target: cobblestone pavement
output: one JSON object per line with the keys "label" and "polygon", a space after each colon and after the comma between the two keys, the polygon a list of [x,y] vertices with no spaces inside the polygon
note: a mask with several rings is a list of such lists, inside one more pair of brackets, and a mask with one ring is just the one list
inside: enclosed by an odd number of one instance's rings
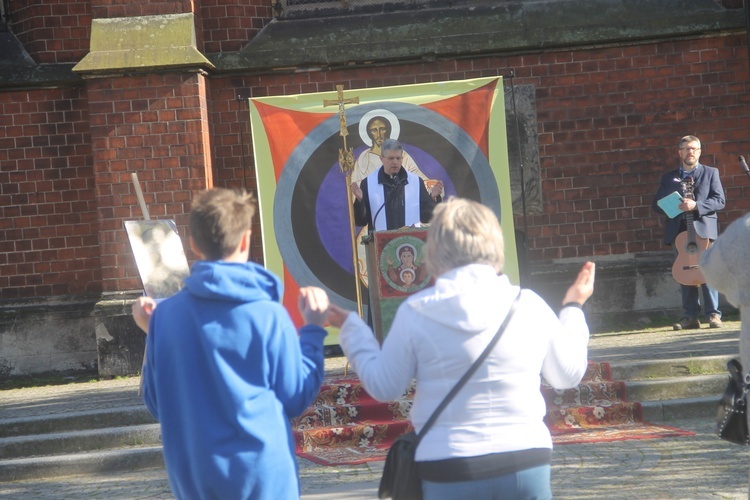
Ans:
{"label": "cobblestone pavement", "polygon": [[[674,438],[557,446],[553,453],[553,490],[557,499],[748,499],[748,472],[750,468],[750,449],[723,442],[714,435],[712,414],[701,419],[677,420],[668,424],[696,432],[695,436]],[[669,328],[595,335],[590,342],[590,358],[599,361],[623,362],[641,359],[661,359],[705,355],[738,354],[739,322],[728,322],[723,329],[675,332]],[[77,498],[136,499],[172,499],[163,468],[153,469],[41,480],[0,483],[0,498],[40,499],[44,500]],[[0,392],[0,419],[33,418],[72,410],[107,409],[138,405],[137,378],[84,384],[6,391]],[[377,486],[382,470],[382,461],[354,466],[324,467],[299,458],[302,499],[375,499]],[[344,358],[327,359],[327,373],[342,373],[345,367]]]}

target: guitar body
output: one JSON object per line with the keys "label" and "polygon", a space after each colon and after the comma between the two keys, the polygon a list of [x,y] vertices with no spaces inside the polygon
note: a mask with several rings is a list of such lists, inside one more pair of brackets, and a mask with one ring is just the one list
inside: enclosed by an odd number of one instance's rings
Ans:
{"label": "guitar body", "polygon": [[691,286],[705,285],[706,281],[698,265],[701,254],[710,246],[710,240],[694,235],[694,238],[689,238],[689,231],[683,231],[677,235],[674,244],[678,254],[672,268],[672,273],[675,280],[682,285]]}
{"label": "guitar body", "polygon": [[[694,227],[694,220],[692,212],[685,212],[686,227],[686,231],[681,232],[676,236],[674,244],[678,254],[672,268],[672,273],[675,280],[679,283],[686,286],[697,286],[705,284],[706,281],[698,265],[701,254],[710,246],[710,240],[698,236]],[[684,198],[694,200],[694,182],[692,177],[686,177],[681,183],[684,194]]]}

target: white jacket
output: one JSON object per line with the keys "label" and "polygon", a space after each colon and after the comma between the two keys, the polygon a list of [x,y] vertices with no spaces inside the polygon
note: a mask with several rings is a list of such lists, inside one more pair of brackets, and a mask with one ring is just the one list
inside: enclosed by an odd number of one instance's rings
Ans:
{"label": "white jacket", "polygon": [[[477,456],[493,453],[552,447],[551,437],[543,421],[546,409],[540,390],[540,372],[551,386],[561,389],[575,387],[586,372],[589,332],[582,309],[574,307],[563,308],[559,319],[541,297],[527,288],[522,294],[513,318],[498,344],[482,366],[459,392],[421,442],[416,455],[418,461]],[[399,308],[382,348],[367,325],[355,314],[350,314],[342,326],[340,337],[341,346],[367,392],[380,401],[390,401],[400,397],[414,378],[417,384],[411,419],[416,431],[420,430],[440,402],[484,349],[497,331],[519,290],[504,276],[498,276],[491,266],[474,264],[450,270],[438,278],[435,285],[408,298]]]}
{"label": "white jacket", "polygon": [[[748,264],[750,257],[750,213],[730,224],[714,243],[701,256],[699,264],[702,272],[708,284],[725,295],[728,302],[739,308],[741,317],[740,350],[741,363],[746,374],[750,371],[750,286],[750,268]],[[750,413],[747,420],[750,421]]]}

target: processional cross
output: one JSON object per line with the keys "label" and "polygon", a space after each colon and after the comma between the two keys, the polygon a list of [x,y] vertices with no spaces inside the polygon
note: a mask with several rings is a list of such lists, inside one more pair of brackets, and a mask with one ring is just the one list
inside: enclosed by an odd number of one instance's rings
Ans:
{"label": "processional cross", "polygon": [[359,104],[359,97],[344,99],[343,85],[337,85],[337,100],[323,100],[323,106],[338,105],[339,111],[340,131],[339,133],[343,141],[343,148],[339,149],[339,163],[341,170],[345,175],[349,221],[351,238],[356,297],[359,317],[363,317],[362,300],[361,291],[359,283],[359,263],[357,247],[353,208],[353,197],[351,187],[351,179],[355,164],[353,148],[347,148],[347,141],[348,131],[345,112],[345,104]]}

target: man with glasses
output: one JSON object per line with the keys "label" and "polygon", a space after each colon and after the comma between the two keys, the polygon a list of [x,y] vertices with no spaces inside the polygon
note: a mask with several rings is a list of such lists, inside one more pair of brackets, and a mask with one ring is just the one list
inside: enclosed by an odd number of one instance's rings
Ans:
{"label": "man with glasses", "polygon": [[440,202],[444,183],[437,181],[428,192],[423,179],[403,168],[403,147],[397,140],[387,139],[381,145],[381,158],[382,166],[363,180],[359,186],[356,181],[350,185],[355,198],[354,205],[354,213],[355,223],[359,226],[368,226],[370,230],[389,230],[417,224],[421,222],[429,222],[435,204]]}
{"label": "man with glasses", "polygon": [[[680,167],[664,174],[652,205],[655,211],[666,216],[664,232],[664,243],[672,247],[677,257],[682,250],[681,243],[684,237],[678,235],[688,230],[690,215],[694,231],[694,240],[702,239],[712,243],[718,236],[717,212],[725,207],[725,197],[718,169],[699,163],[701,152],[701,144],[699,139],[691,134],[680,139],[678,146]],[[703,311],[711,329],[721,327],[718,291],[705,284],[694,286],[681,285],[683,317],[673,325],[674,330],[691,329],[699,329],[701,325],[699,318],[701,311],[701,293],[702,291]],[[656,203],[674,192],[678,192],[682,199],[678,206],[680,213],[672,218]],[[692,196],[683,189],[687,185],[692,186]]]}

